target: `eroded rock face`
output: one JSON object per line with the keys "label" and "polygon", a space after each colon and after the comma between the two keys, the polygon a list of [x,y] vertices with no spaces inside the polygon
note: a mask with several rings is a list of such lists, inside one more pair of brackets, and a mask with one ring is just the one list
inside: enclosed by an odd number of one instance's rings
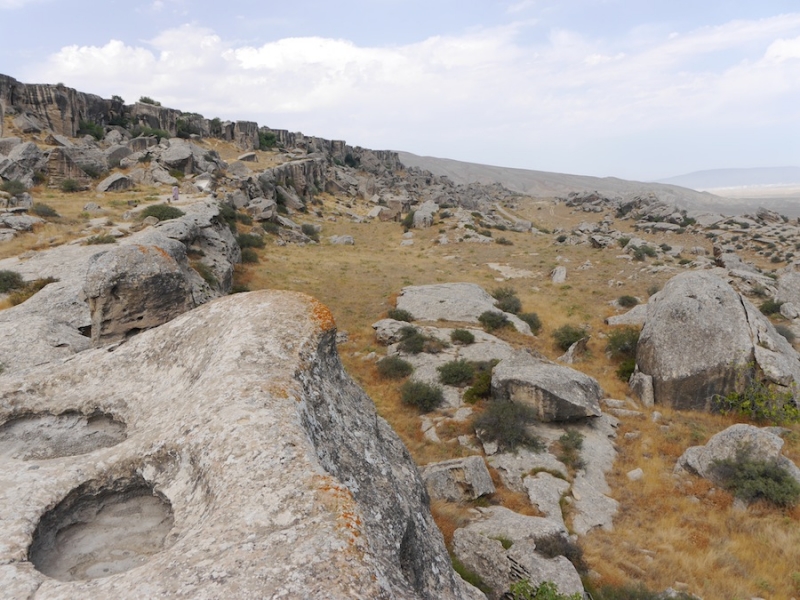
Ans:
{"label": "eroded rock face", "polygon": [[661,292],[654,296],[648,304],[647,319],[637,347],[637,366],[642,373],[652,376],[655,402],[681,409],[709,409],[712,397],[716,394],[724,395],[734,390],[740,391],[754,367],[768,381],[787,387],[800,381],[800,362],[797,354],[785,338],[777,333],[771,323],[745,298],[724,281],[710,273],[699,271],[680,274],[669,281]]}
{"label": "eroded rock face", "polygon": [[[22,414],[73,411],[82,414],[109,413],[128,427],[126,442],[66,460],[7,460],[0,474],[0,587],[6,597],[74,598],[79,597],[129,598],[162,597],[426,598],[431,600],[468,597],[452,568],[442,538],[427,508],[427,494],[411,457],[389,425],[377,416],[372,402],[344,371],[336,354],[334,322],[328,310],[306,295],[286,292],[257,292],[220,298],[131,339],[111,353],[103,349],[85,351],[62,364],[47,364],[21,375],[0,375],[0,423]],[[44,514],[88,482],[98,493],[135,479],[169,502],[174,522],[162,549],[137,568],[92,580],[60,581],[35,570],[27,558],[33,535]]]}
{"label": "eroded rock face", "polygon": [[455,459],[427,465],[422,471],[422,477],[432,498],[442,499],[454,502],[473,500],[485,494],[491,494],[495,492],[495,487],[483,458],[479,456],[472,456],[461,459]]}
{"label": "eroded rock face", "polygon": [[499,363],[492,371],[492,396],[497,401],[507,400],[528,404],[536,410],[539,420],[546,422],[555,421],[563,421],[600,416],[601,412],[599,402],[602,396],[602,390],[596,380],[578,371],[543,360],[521,350]]}

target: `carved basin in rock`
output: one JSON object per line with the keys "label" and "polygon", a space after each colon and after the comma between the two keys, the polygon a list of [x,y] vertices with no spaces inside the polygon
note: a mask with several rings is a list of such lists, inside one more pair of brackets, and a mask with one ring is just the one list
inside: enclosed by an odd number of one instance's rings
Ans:
{"label": "carved basin in rock", "polygon": [[0,426],[0,459],[5,458],[25,460],[42,460],[84,454],[100,448],[114,446],[126,439],[126,425],[110,415],[98,412],[88,416],[77,412],[66,412],[61,414],[33,414],[13,418]]}
{"label": "carved basin in rock", "polygon": [[40,572],[55,579],[66,581],[102,578],[143,565],[150,556],[162,550],[173,524],[173,512],[168,500],[139,477],[119,481],[108,487],[104,482],[89,482],[75,489],[57,505],[43,516],[37,527],[29,553],[29,559]]}

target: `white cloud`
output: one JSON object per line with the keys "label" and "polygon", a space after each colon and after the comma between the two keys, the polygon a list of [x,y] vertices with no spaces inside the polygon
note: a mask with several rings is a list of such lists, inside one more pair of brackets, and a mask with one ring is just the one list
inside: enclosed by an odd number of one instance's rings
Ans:
{"label": "white cloud", "polygon": [[[104,46],[68,46],[31,73],[31,80],[55,81],[103,95],[119,94],[130,100],[146,94],[169,106],[227,118],[249,118],[274,127],[301,128],[310,134],[347,138],[364,146],[428,147],[431,154],[480,147],[479,139],[505,139],[512,145],[545,155],[549,140],[570,138],[588,140],[639,135],[662,128],[685,129],[690,136],[711,127],[735,127],[742,122],[776,122],[786,118],[786,98],[800,96],[800,60],[800,36],[800,13],[756,21],[742,21],[649,39],[638,33],[619,40],[589,39],[568,30],[553,30],[546,42],[523,43],[524,24],[471,31],[459,36],[436,36],[404,46],[363,47],[348,40],[317,37],[286,38],[256,46],[243,46],[221,39],[214,31],[191,25],[166,30],[148,42],[130,46],[114,39]],[[734,49],[736,58],[726,57]]]}

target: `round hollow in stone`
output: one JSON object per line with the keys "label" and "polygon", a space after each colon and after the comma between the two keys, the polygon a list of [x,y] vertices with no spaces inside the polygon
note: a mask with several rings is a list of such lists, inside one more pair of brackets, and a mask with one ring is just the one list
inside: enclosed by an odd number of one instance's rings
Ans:
{"label": "round hollow in stone", "polygon": [[168,535],[173,525],[173,512],[170,502],[138,476],[128,480],[118,480],[110,487],[104,487],[100,481],[89,482],[75,489],[53,509],[44,514],[37,527],[28,553],[29,559],[36,569],[45,575],[61,581],[70,581],[101,578],[144,565],[150,557],[166,547]]}
{"label": "round hollow in stone", "polygon": [[42,460],[84,454],[97,449],[116,445],[126,439],[126,425],[109,414],[98,412],[88,416],[77,412],[66,412],[58,415],[46,414],[25,415],[14,418],[0,426],[0,458],[8,458],[24,460]]}

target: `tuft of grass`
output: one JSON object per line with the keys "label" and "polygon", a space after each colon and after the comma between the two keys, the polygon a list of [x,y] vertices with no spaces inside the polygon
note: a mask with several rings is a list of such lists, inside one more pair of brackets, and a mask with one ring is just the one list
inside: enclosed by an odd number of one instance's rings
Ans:
{"label": "tuft of grass", "polygon": [[22,303],[37,293],[47,285],[58,281],[58,279],[51,277],[40,278],[25,284],[20,288],[15,289],[10,293],[9,298],[10,303],[15,306]]}
{"label": "tuft of grass", "polygon": [[413,366],[408,362],[396,356],[387,356],[378,361],[376,366],[379,374],[382,378],[389,379],[401,379],[406,377],[413,372]]}
{"label": "tuft of grass", "polygon": [[537,412],[531,407],[523,404],[507,401],[491,401],[484,412],[475,417],[473,424],[474,428],[481,433],[481,438],[487,441],[496,442],[503,451],[512,451],[518,447],[526,447],[536,451],[543,449],[543,444],[539,439],[528,433],[527,426],[535,421]]}
{"label": "tuft of grass", "polygon": [[623,326],[615,329],[609,333],[607,340],[606,351],[610,354],[612,358],[623,359],[628,359],[635,358],[637,348],[640,335],[640,331],[637,327],[631,326]]}
{"label": "tuft of grass", "polygon": [[113,236],[109,234],[99,234],[88,237],[86,241],[86,245],[94,245],[113,244],[117,243],[117,239]]}
{"label": "tuft of grass", "polygon": [[440,387],[417,381],[408,381],[403,384],[400,391],[402,402],[407,405],[413,406],[417,408],[422,412],[428,412],[441,405],[444,400],[442,389]]}

